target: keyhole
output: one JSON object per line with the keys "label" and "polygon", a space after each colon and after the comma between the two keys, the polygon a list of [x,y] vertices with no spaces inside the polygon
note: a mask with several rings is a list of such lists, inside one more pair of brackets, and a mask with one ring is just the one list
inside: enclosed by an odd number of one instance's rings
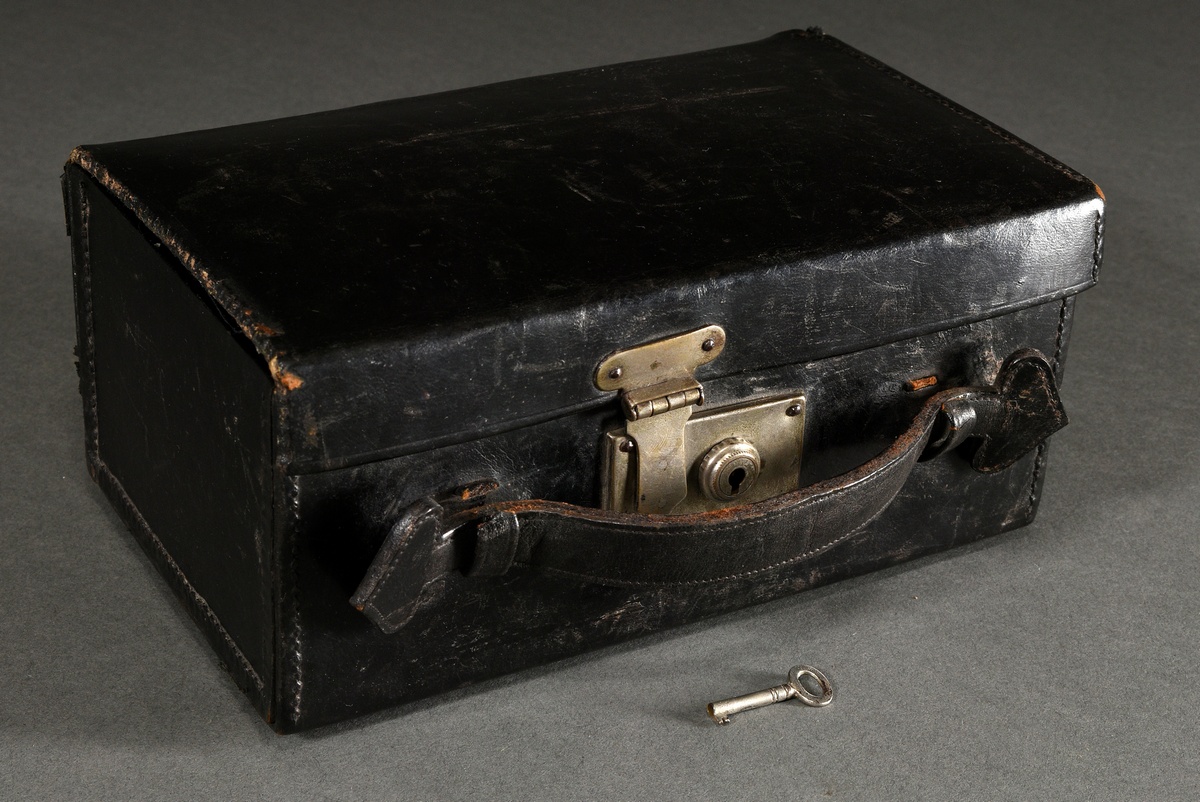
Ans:
{"label": "keyhole", "polygon": [[740,491],[740,486],[746,478],[747,473],[744,468],[739,467],[730,473],[728,479],[731,495],[737,495]]}
{"label": "keyhole", "polygon": [[709,499],[715,502],[731,502],[751,492],[760,474],[761,462],[757,451],[752,444],[740,438],[728,438],[709,449],[697,466],[700,488]]}

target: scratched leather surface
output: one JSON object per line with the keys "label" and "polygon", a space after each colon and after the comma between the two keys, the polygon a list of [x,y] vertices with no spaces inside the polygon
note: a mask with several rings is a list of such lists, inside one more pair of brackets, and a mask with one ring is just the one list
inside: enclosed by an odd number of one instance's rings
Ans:
{"label": "scratched leather surface", "polygon": [[829,37],[792,31],[760,42],[685,56],[579,71],[275,121],[78,149],[72,158],[134,212],[202,283],[268,362],[289,413],[283,420],[290,470],[307,472],[421,451],[606,403],[590,382],[591,367],[608,351],[708,322],[724,325],[730,341],[721,359],[699,371],[701,380],[847,353],[1061,297],[1092,285],[1098,268],[1101,202],[1091,182],[978,118]]}

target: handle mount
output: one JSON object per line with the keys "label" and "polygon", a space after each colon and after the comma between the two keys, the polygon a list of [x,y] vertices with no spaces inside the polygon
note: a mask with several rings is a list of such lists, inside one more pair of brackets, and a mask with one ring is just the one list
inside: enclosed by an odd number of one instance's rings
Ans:
{"label": "handle mount", "polygon": [[445,503],[426,498],[409,507],[395,524],[350,602],[386,632],[400,630],[422,604],[436,600],[448,574],[460,571],[468,577],[500,576],[516,565],[608,585],[637,587],[694,585],[741,578],[815,557],[851,537],[888,507],[920,460],[937,457],[973,438],[981,441],[970,462],[975,470],[987,473],[1007,468],[1068,422],[1049,361],[1039,352],[1026,348],[1007,358],[993,386],[947,389],[929,398],[906,431],[881,454],[846,474],[755,503],[713,511],[674,515],[604,510],[545,500],[486,501],[486,493],[470,490]]}

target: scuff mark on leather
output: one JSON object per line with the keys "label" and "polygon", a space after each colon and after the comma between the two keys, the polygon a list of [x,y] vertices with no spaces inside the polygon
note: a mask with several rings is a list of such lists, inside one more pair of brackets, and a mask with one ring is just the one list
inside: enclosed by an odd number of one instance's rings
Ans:
{"label": "scuff mark on leather", "polygon": [[278,357],[274,356],[267,362],[272,376],[276,383],[284,392],[296,390],[302,386],[304,382],[302,378],[293,372],[288,370],[281,365]]}
{"label": "scuff mark on leather", "polygon": [[402,147],[419,143],[448,139],[480,133],[511,130],[542,125],[546,123],[606,116],[639,111],[662,106],[672,107],[689,105],[735,97],[785,91],[787,86],[769,86],[700,93],[688,96],[671,98],[665,97],[653,102],[617,105],[571,114],[559,114],[555,113],[531,116],[518,122],[489,124],[463,127],[441,131],[433,131],[400,140],[381,139],[369,144],[373,148],[376,144],[392,147]]}

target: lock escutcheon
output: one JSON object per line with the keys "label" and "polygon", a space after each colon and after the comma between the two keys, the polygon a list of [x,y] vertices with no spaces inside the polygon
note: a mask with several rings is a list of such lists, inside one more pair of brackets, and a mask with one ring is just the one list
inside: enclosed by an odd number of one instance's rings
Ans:
{"label": "lock escutcheon", "polygon": [[699,484],[705,495],[714,501],[723,502],[734,501],[743,496],[753,487],[761,471],[762,465],[758,450],[749,441],[739,437],[732,437],[716,443],[699,462]]}

